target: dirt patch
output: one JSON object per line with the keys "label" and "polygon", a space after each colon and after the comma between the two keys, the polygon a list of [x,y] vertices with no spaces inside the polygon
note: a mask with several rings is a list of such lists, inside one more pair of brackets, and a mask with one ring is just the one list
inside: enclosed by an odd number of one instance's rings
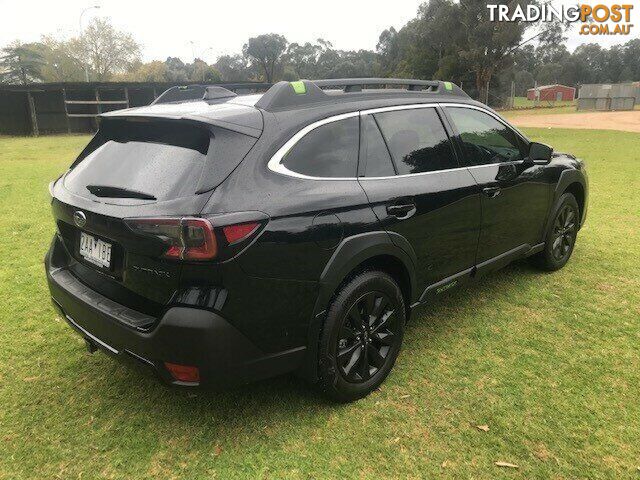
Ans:
{"label": "dirt patch", "polygon": [[615,112],[585,112],[565,114],[542,114],[536,115],[516,114],[509,115],[509,121],[514,125],[520,127],[541,127],[583,129],[593,129],[616,130],[640,133],[640,109],[635,111]]}

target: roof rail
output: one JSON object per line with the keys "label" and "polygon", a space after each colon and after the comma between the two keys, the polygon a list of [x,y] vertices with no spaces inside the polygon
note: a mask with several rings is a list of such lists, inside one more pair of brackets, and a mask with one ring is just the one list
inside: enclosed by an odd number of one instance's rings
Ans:
{"label": "roof rail", "polygon": [[195,84],[191,85],[175,86],[168,89],[155,99],[151,104],[175,103],[199,100],[214,100],[233,97],[237,95],[236,91],[242,93],[262,91],[266,90],[273,85],[269,83],[233,83],[222,85],[205,85]]}
{"label": "roof rail", "polygon": [[[341,98],[350,98],[350,94],[357,94],[373,87],[381,89],[392,86],[401,87],[409,94],[438,93],[468,97],[466,93],[458,86],[450,82],[410,79],[388,78],[351,78],[344,79],[301,80],[294,82],[279,82],[269,89],[256,104],[256,107],[269,111],[292,109],[322,102],[335,101]],[[323,90],[333,88],[343,90],[345,97],[326,94]],[[378,89],[375,93],[383,95],[389,93]]]}

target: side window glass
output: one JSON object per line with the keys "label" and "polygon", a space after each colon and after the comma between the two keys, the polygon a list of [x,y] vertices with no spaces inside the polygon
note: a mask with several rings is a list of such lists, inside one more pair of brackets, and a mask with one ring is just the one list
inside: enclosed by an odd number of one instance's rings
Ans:
{"label": "side window glass", "polygon": [[524,144],[511,129],[488,114],[474,109],[464,108],[448,107],[447,111],[458,130],[467,162],[472,165],[480,165],[523,160],[527,154]]}
{"label": "side window glass", "polygon": [[361,121],[361,157],[365,166],[364,177],[372,177],[393,176],[395,173],[390,155],[381,133],[375,120],[372,115],[364,115]]}
{"label": "side window glass", "polygon": [[419,108],[413,109],[385,112],[374,115],[385,138],[399,174],[419,173],[435,171],[458,167],[450,141],[435,108]]}
{"label": "side window glass", "polygon": [[282,160],[283,165],[291,171],[305,175],[320,177],[356,177],[359,139],[359,120],[357,116],[342,120],[334,121],[318,127],[311,131],[296,143],[287,153]]}

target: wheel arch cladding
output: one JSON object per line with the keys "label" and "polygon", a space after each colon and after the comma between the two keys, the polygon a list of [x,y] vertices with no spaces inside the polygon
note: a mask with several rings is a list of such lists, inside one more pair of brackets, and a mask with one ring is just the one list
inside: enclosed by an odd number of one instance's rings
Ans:
{"label": "wheel arch cladding", "polygon": [[575,197],[578,204],[579,210],[579,218],[582,219],[585,203],[585,194],[583,185],[579,182],[573,182],[564,189],[563,193],[571,193]]}
{"label": "wheel arch cladding", "polygon": [[579,207],[580,212],[580,228],[585,220],[585,216],[587,205],[587,197],[588,193],[587,186],[587,182],[583,173],[578,170],[572,169],[567,169],[562,172],[556,186],[553,201],[550,207],[552,209],[563,194],[570,193],[575,197]]}
{"label": "wheel arch cladding", "polygon": [[325,267],[320,278],[319,292],[308,334],[307,349],[307,354],[303,369],[300,373],[303,377],[313,380],[317,379],[317,365],[318,343],[327,307],[338,289],[356,272],[369,268],[375,268],[385,271],[398,281],[405,300],[408,318],[409,308],[417,291],[415,270],[416,266],[415,258],[392,242],[387,232],[381,231],[360,234],[344,239],[336,249]]}
{"label": "wheel arch cladding", "polygon": [[408,305],[410,305],[417,290],[415,271],[416,265],[415,254],[411,255],[391,241],[387,232],[366,232],[343,240],[337,248],[325,267],[320,278],[321,289],[325,293],[318,300],[325,303],[317,306],[316,313],[326,309],[329,301],[339,287],[355,272],[367,268],[376,268],[385,271],[398,281],[400,285]]}
{"label": "wheel arch cladding", "polygon": [[347,275],[336,289],[336,291],[353,276],[361,271],[372,270],[377,270],[382,271],[390,275],[398,284],[402,293],[405,303],[407,318],[409,313],[412,296],[412,287],[410,274],[406,266],[398,257],[388,254],[380,254],[369,258],[358,265]]}

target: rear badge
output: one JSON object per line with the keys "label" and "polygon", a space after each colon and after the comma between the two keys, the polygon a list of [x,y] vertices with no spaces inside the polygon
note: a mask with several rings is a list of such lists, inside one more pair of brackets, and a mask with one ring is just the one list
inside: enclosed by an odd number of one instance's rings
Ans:
{"label": "rear badge", "polygon": [[73,220],[77,227],[82,228],[86,225],[86,220],[87,222],[86,215],[81,211],[75,211],[73,215]]}
{"label": "rear badge", "polygon": [[157,276],[165,278],[170,278],[171,276],[169,272],[168,271],[160,270],[152,268],[148,268],[135,265],[132,265],[133,270],[154,275]]}

